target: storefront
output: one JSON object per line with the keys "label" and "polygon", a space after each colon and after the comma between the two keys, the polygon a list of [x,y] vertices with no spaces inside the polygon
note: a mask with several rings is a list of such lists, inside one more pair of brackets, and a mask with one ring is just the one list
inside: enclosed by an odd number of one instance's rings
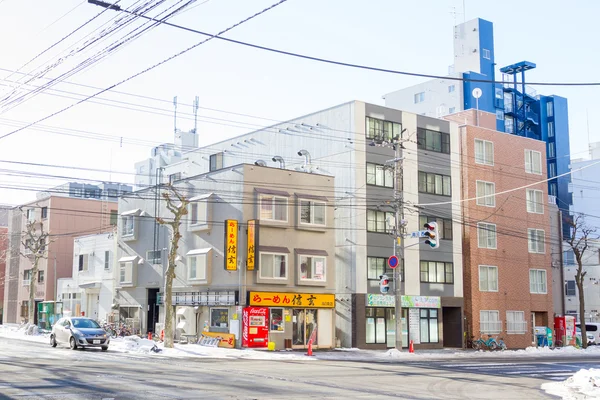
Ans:
{"label": "storefront", "polygon": [[[395,333],[396,329],[395,310],[395,296],[379,294],[356,295],[355,309],[355,329],[356,333],[353,337],[353,346],[361,348],[371,348],[376,349],[391,348],[395,346]],[[442,306],[440,297],[432,296],[412,296],[404,295],[402,299],[402,345],[407,348],[411,339],[416,348],[443,348],[442,333]]]}
{"label": "storefront", "polygon": [[[266,313],[265,323],[268,328],[265,332],[270,342],[274,342],[276,349],[293,348],[301,349],[307,347],[310,340],[313,339],[313,348],[330,348],[334,346],[335,325],[334,316],[335,294],[305,293],[261,292],[248,292],[248,303],[250,307],[256,309],[256,314]],[[261,329],[252,329],[253,320],[249,318],[248,322],[243,322],[243,334],[260,333]],[[256,317],[253,321],[260,321]]]}

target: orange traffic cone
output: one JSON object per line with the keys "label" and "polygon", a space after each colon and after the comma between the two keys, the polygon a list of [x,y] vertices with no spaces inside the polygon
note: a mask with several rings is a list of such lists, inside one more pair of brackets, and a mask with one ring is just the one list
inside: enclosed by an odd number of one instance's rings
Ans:
{"label": "orange traffic cone", "polygon": [[309,356],[313,356],[312,349],[312,341],[313,343],[312,339],[310,339],[308,345],[308,350],[306,355]]}
{"label": "orange traffic cone", "polygon": [[413,340],[410,340],[409,345],[409,353],[414,353],[414,349]]}
{"label": "orange traffic cone", "polygon": [[161,330],[160,339],[160,340],[164,342],[164,330],[165,329]]}
{"label": "orange traffic cone", "polygon": [[152,332],[148,332],[148,340],[152,340]]}

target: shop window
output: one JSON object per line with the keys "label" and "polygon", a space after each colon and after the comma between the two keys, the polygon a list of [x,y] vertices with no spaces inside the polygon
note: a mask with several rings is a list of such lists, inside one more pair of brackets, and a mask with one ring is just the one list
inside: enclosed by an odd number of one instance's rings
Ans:
{"label": "shop window", "polygon": [[326,281],[326,257],[306,256],[300,256],[300,280],[321,281]]}
{"label": "shop window", "polygon": [[420,309],[420,343],[439,343],[438,324],[438,309]]}
{"label": "shop window", "polygon": [[270,332],[284,332],[284,308],[270,308]]}
{"label": "shop window", "polygon": [[[387,323],[393,324],[393,321],[386,321],[386,314],[389,314],[389,310],[393,312],[393,308],[366,308],[366,344],[383,344],[387,343],[387,331],[386,327]],[[387,309],[388,313],[385,313]]]}
{"label": "shop window", "polygon": [[229,316],[229,310],[226,308],[212,308],[210,311],[210,328],[228,328]]}

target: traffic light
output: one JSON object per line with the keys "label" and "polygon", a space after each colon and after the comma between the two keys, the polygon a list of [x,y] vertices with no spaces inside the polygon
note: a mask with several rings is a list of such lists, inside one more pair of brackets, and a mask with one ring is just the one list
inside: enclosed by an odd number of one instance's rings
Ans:
{"label": "traffic light", "polygon": [[380,289],[381,293],[386,294],[388,293],[389,289],[389,278],[388,276],[384,274],[385,275],[380,275]]}
{"label": "traffic light", "polygon": [[438,226],[436,222],[429,222],[424,225],[425,229],[426,229],[425,234],[427,238],[425,241],[426,245],[427,244],[433,248],[438,248],[439,246],[439,239]]}

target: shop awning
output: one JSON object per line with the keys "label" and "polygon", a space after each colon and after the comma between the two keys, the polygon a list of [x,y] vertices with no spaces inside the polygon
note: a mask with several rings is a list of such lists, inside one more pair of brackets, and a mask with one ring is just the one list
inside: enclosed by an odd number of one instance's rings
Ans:
{"label": "shop awning", "polygon": [[186,252],[186,256],[197,255],[202,254],[206,254],[212,250],[212,248],[203,248],[201,249],[196,249],[190,250],[187,254]]}

